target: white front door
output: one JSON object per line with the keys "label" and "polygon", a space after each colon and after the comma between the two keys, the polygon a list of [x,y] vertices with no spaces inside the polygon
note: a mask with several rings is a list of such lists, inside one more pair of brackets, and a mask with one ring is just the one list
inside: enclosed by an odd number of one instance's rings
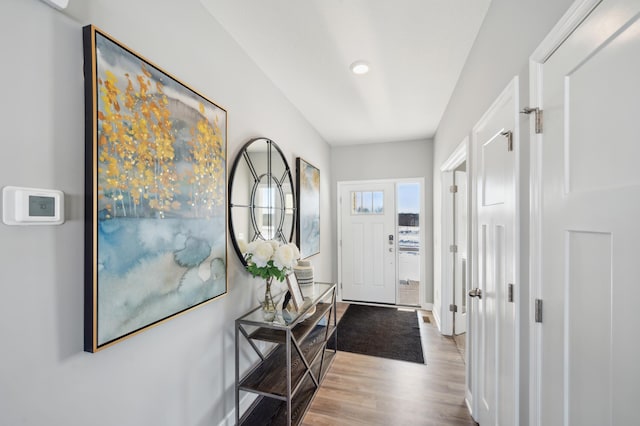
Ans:
{"label": "white front door", "polygon": [[474,369],[477,373],[476,389],[473,393],[477,411],[473,416],[483,425],[517,425],[517,397],[515,304],[510,297],[510,285],[515,283],[516,271],[516,183],[515,176],[517,152],[518,82],[517,77],[505,90],[474,128],[472,133],[473,169],[476,195],[475,200],[476,222],[474,227],[476,243],[474,267],[477,290],[481,291],[481,296],[473,299],[473,313],[474,331],[478,333],[476,341],[477,362]]}
{"label": "white front door", "polygon": [[340,184],[341,240],[341,279],[343,300],[396,304],[396,265],[395,184],[391,182]]}
{"label": "white front door", "polygon": [[467,174],[463,171],[454,171],[454,184],[457,189],[454,195],[454,238],[456,249],[454,253],[454,303],[456,306],[456,311],[454,315],[454,334],[459,335],[466,332],[468,287],[467,286],[467,230]]}
{"label": "white front door", "polygon": [[542,301],[541,322],[534,325],[533,366],[539,365],[539,377],[533,377],[533,425],[624,425],[639,424],[638,403],[640,392],[640,352],[638,302],[640,298],[639,274],[636,268],[640,251],[640,147],[638,127],[640,112],[640,2],[636,0],[603,0],[584,20],[538,69],[541,73],[540,105],[544,112],[543,132],[533,159],[532,170],[540,170],[538,206],[539,222],[534,221],[533,235],[539,235],[539,246],[532,246],[532,253],[537,255],[531,267],[536,296]]}

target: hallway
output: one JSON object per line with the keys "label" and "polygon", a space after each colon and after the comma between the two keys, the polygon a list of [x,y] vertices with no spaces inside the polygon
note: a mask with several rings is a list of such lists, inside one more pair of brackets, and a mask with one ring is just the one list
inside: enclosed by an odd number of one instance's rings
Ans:
{"label": "hallway", "polygon": [[[429,311],[430,323],[422,322],[422,312],[419,321],[426,365],[412,363],[343,352],[339,352],[303,422],[305,426],[329,425],[333,426],[350,425],[475,425],[464,402],[464,363],[452,339],[440,335]],[[344,311],[345,306],[339,306],[338,314]]]}

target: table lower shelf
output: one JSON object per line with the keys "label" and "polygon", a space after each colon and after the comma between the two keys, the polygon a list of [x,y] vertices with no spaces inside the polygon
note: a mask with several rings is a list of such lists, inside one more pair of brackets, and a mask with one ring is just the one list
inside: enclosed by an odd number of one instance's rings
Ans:
{"label": "table lower shelf", "polygon": [[[287,402],[281,400],[264,396],[260,396],[247,411],[240,420],[240,425],[256,426],[261,425],[287,425]],[[301,422],[316,393],[317,389],[309,374],[306,374],[301,386],[292,401],[291,425],[296,425]],[[317,374],[320,367],[320,359],[323,357],[318,357],[316,362],[310,367],[321,383],[324,378],[335,357],[335,352],[331,350],[325,350],[321,375]]]}
{"label": "table lower shelf", "polygon": [[[272,395],[286,398],[287,393],[286,370],[286,346],[281,344],[266,357],[264,361],[260,363],[240,381],[239,386],[240,390]],[[300,345],[301,349],[306,360],[311,363],[320,358],[320,354],[326,344],[326,339],[335,332],[335,327],[316,326],[315,328]],[[306,367],[296,349],[291,347],[291,378],[292,390],[296,389],[306,373]]]}

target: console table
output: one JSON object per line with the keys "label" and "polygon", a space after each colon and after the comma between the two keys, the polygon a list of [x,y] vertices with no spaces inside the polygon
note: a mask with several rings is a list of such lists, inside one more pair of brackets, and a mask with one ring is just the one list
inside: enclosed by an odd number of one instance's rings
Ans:
{"label": "console table", "polygon": [[[327,349],[328,338],[334,338],[333,347],[337,349],[336,314],[336,284],[316,282],[314,286],[313,294],[305,294],[305,304],[300,311],[292,314],[286,322],[279,314],[274,322],[265,321],[261,307],[254,309],[235,321],[235,364],[236,368],[235,403],[236,425],[296,425],[301,422],[334,358],[336,350]],[[239,362],[241,335],[260,358],[257,364],[245,374],[241,375],[239,368]],[[239,409],[241,391],[254,393],[259,396],[241,417]],[[259,348],[255,341],[261,341],[274,344],[265,355]]]}

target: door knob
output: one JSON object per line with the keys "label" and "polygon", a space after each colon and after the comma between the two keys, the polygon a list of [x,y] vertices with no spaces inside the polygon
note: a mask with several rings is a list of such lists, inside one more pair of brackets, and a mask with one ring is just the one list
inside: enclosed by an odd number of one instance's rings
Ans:
{"label": "door knob", "polygon": [[468,294],[471,297],[477,297],[480,299],[482,299],[482,290],[478,288],[476,288],[471,290],[470,290]]}

